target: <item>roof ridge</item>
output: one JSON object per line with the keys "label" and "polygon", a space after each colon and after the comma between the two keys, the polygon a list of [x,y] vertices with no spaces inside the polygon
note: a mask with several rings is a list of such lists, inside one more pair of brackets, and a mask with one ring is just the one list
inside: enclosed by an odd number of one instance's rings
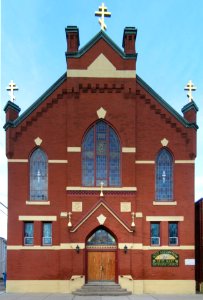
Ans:
{"label": "roof ridge", "polygon": [[199,128],[197,124],[195,123],[191,123],[189,122],[182,116],[169,104],[156,92],[143,80],[140,76],[136,75],[137,81],[150,95],[154,98],[168,111],[181,123],[186,127],[189,127],[197,129]]}

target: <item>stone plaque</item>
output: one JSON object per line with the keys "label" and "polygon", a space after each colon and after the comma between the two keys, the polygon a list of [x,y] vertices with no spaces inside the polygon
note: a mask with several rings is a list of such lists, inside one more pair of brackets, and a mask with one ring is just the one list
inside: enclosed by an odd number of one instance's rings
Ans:
{"label": "stone plaque", "polygon": [[131,212],[131,202],[121,202],[120,205],[120,211],[123,212]]}
{"label": "stone plaque", "polygon": [[174,252],[170,250],[161,250],[153,254],[152,255],[151,257],[152,261],[152,266],[155,267],[178,267],[179,265],[179,255]]}
{"label": "stone plaque", "polygon": [[82,202],[72,202],[72,212],[82,212]]}

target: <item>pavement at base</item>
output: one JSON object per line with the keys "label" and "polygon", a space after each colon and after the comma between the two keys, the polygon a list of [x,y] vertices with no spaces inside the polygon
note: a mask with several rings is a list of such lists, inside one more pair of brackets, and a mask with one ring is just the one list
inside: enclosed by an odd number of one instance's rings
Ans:
{"label": "pavement at base", "polygon": [[0,291],[0,300],[54,300],[203,300],[203,294],[189,295],[147,295],[149,294],[141,295],[119,296],[77,296],[70,294],[47,294],[49,293],[34,294],[24,293],[26,294],[10,293],[5,293],[5,291]]}
{"label": "pavement at base", "polygon": [[77,296],[70,294],[39,293],[6,293],[5,290],[4,286],[2,281],[0,281],[0,300],[55,300],[203,300],[203,294],[187,295],[153,295],[149,294],[141,295],[119,296]]}

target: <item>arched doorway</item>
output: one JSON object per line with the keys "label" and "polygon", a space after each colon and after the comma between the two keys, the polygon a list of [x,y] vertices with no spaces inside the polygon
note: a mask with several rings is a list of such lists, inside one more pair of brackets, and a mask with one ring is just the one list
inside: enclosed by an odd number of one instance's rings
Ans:
{"label": "arched doorway", "polygon": [[101,226],[89,235],[86,242],[87,258],[87,282],[94,281],[116,281],[116,268],[117,244],[116,239],[105,227]]}

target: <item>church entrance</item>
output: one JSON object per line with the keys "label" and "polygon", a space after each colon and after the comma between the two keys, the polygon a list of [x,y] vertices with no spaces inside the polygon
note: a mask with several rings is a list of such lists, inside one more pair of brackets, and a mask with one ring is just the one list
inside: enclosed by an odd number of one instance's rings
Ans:
{"label": "church entrance", "polygon": [[115,283],[116,277],[116,256],[117,244],[115,239],[107,230],[100,226],[88,239],[86,244],[87,254],[87,281],[114,281]]}
{"label": "church entrance", "polygon": [[88,281],[115,281],[115,252],[108,252],[104,251],[92,252],[88,251]]}

